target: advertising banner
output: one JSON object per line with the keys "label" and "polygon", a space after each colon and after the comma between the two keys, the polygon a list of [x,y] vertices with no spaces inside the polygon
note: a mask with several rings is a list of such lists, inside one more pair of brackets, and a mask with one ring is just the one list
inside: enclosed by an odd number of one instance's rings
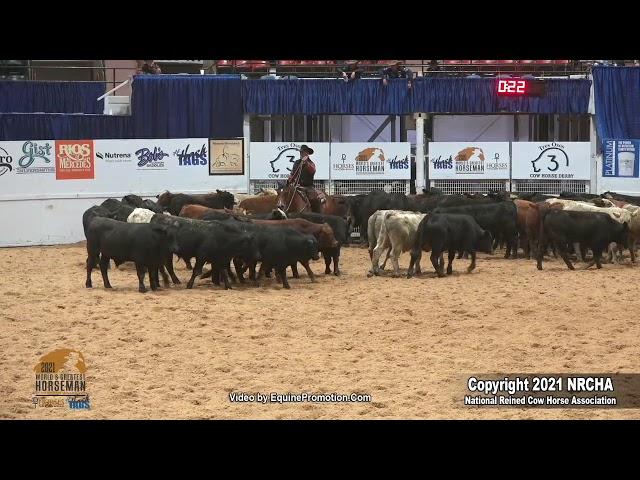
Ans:
{"label": "advertising banner", "polygon": [[[305,143],[287,142],[250,142],[250,180],[273,180],[284,181],[289,177],[294,162],[300,158],[300,147]],[[315,180],[329,180],[329,143],[306,143],[314,152],[310,157],[316,166]]]}
{"label": "advertising banner", "polygon": [[603,164],[602,177],[638,178],[639,174],[640,140],[605,140],[602,160]]}
{"label": "advertising banner", "polygon": [[590,180],[591,151],[590,142],[512,142],[512,179],[523,180],[538,179],[545,180]]}
{"label": "advertising banner", "polygon": [[382,143],[331,143],[331,180],[383,180],[388,179],[411,180],[411,145],[407,142],[386,142]]}
{"label": "advertising banner", "polygon": [[479,179],[509,179],[510,169],[509,142],[430,142],[428,146],[429,150],[429,179],[456,179],[460,180]]}

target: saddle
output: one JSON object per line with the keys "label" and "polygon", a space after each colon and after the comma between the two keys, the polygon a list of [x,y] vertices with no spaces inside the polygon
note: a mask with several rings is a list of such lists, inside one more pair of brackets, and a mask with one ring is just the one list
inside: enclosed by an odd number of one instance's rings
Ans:
{"label": "saddle", "polygon": [[313,208],[314,204],[319,207],[327,201],[326,193],[322,190],[318,190],[312,187],[297,186],[296,190],[305,200],[309,206],[312,211],[317,211],[317,209]]}

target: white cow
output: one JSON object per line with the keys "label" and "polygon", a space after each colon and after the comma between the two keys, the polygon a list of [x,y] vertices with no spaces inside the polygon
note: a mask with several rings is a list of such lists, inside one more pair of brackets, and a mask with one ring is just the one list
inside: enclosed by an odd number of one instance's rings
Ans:
{"label": "white cow", "polygon": [[[563,204],[563,210],[602,213],[606,213],[615,221],[621,224],[626,223],[630,226],[632,212],[629,209],[621,208],[615,206],[607,207],[599,207],[591,203],[579,201],[555,198],[545,200],[549,204]],[[608,247],[610,261],[618,264],[617,253],[621,257],[622,253],[616,244],[612,243]],[[574,244],[574,248],[579,261],[583,261],[579,244]],[[632,253],[632,260],[635,261],[635,255]]]}
{"label": "white cow", "polygon": [[[373,252],[377,244],[379,235],[383,225],[383,219],[387,214],[395,212],[403,212],[400,210],[378,210],[369,217],[367,231],[369,246],[368,252],[369,250],[370,259],[373,259]],[[389,244],[386,257],[380,269],[385,270],[386,263],[390,255],[390,246]],[[373,272],[373,270],[369,270],[369,274]],[[381,250],[380,255],[383,254]]]}
{"label": "white cow", "polygon": [[[415,244],[418,227],[420,223],[427,214],[407,211],[387,211],[382,216],[382,224],[372,256],[372,275],[379,275],[379,269],[378,265],[381,254],[384,250],[389,249],[392,263],[394,268],[394,272],[392,276],[396,277],[400,276],[400,273],[398,260],[401,253],[411,250]],[[420,272],[420,267],[418,264],[415,271]]]}
{"label": "white cow", "polygon": [[155,214],[153,211],[147,209],[141,208],[135,208],[131,214],[127,217],[127,223],[149,223]]}

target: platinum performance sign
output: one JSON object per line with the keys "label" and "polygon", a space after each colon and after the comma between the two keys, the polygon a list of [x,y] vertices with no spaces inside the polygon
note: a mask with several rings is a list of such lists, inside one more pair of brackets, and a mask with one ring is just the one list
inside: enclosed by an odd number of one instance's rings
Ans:
{"label": "platinum performance sign", "polygon": [[604,177],[638,178],[639,174],[640,140],[605,140],[604,145],[602,175]]}

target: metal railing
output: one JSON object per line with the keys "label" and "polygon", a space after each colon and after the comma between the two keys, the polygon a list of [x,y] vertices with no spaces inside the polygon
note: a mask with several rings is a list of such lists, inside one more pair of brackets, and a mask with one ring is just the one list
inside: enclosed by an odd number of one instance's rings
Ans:
{"label": "metal railing", "polygon": [[[25,78],[6,78],[13,80],[29,80],[58,81],[63,82],[67,81],[86,82],[102,82],[106,83],[106,90],[110,90],[125,81],[118,76],[116,72],[126,71],[129,80],[131,80],[133,68],[117,67],[91,66],[63,65],[38,65],[28,62],[28,64],[23,66],[11,65],[0,65],[0,79],[3,75],[3,72],[14,72],[21,71],[22,75],[13,75],[14,77],[21,76]],[[52,79],[48,79],[49,75],[41,75],[46,71],[70,72],[68,76],[63,74],[59,76],[68,78]],[[73,77],[87,77],[79,79]],[[83,74],[78,75],[79,71]]]}
{"label": "metal railing", "polygon": [[[436,75],[440,77],[473,75],[490,76],[510,74],[514,75],[555,76],[588,75],[592,64],[590,60],[584,63],[579,61],[565,64],[521,63],[517,61],[507,64],[497,62],[492,64],[480,63],[466,63],[454,64],[439,63],[435,71],[427,59],[419,63],[409,62],[403,64],[412,70],[414,75],[427,77]],[[275,74],[279,76],[295,76],[303,78],[324,78],[339,77],[345,65],[340,62],[321,64],[314,62],[299,64],[283,64],[279,61],[274,61],[251,63],[235,63],[238,61],[228,61],[229,63],[215,65],[215,72],[221,73],[243,74],[249,78],[263,76],[267,74]],[[359,67],[362,72],[362,78],[375,77],[380,77],[382,70],[391,63],[368,63],[360,62]]]}
{"label": "metal railing", "polygon": [[[476,75],[490,77],[498,75],[533,75],[537,77],[583,75],[587,75],[594,61],[581,61],[563,65],[553,64],[518,63],[508,64],[460,64],[452,65],[440,63],[437,71],[433,71],[429,61],[425,60],[419,63],[411,62],[404,64],[418,76],[435,76],[442,77]],[[98,81],[107,83],[107,90],[114,87],[126,78],[118,78],[118,72],[126,70],[129,79],[133,76],[132,72],[133,68],[119,67],[64,65],[63,61],[58,65],[39,65],[27,60],[25,65],[0,65],[0,77],[8,75],[13,80],[45,80],[52,75],[42,75],[47,71],[75,72],[67,77],[49,81]],[[277,61],[270,61],[259,64],[239,64],[231,60],[229,65],[217,65],[205,72],[209,74],[242,74],[249,78],[257,78],[269,74],[275,74],[279,76],[296,76],[306,78],[340,78],[340,72],[344,65],[338,61],[322,65],[312,63],[284,65]],[[379,78],[382,70],[389,65],[386,63],[360,63],[363,78]],[[78,72],[86,72],[86,75],[78,75]],[[200,61],[193,61],[188,64],[192,65]],[[77,80],[72,77],[87,77]]]}

